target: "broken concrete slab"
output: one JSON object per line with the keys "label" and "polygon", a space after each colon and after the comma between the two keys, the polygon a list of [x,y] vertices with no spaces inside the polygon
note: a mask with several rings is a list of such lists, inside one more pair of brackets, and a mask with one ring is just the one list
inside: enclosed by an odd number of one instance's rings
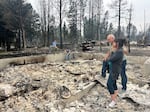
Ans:
{"label": "broken concrete slab", "polygon": [[[130,99],[132,100],[138,104],[148,106],[150,106],[150,96],[147,94],[150,94],[150,90],[147,89],[147,90],[141,88],[137,85],[133,84],[129,82],[128,82],[127,86],[128,88],[125,92],[121,93],[121,91],[120,93],[121,89],[118,90],[120,90],[118,94],[119,97],[124,99],[128,98],[126,99]],[[100,84],[106,88],[107,88],[107,84],[108,74],[105,79],[101,77],[98,75],[96,75],[95,78]],[[122,87],[118,82],[117,84],[120,88]]]}
{"label": "broken concrete slab", "polygon": [[60,53],[58,54],[54,54],[44,55],[30,56],[20,57],[12,58],[4,59],[0,59],[0,69],[2,69],[6,67],[6,66],[17,65],[29,64],[33,63],[37,63],[50,62],[60,61],[64,61],[65,57],[65,54],[64,53]]}
{"label": "broken concrete slab", "polygon": [[82,98],[83,96],[87,95],[90,90],[96,85],[96,82],[92,82],[90,83],[84,87],[83,88],[83,89],[78,91],[72,95],[72,96],[67,99],[63,100],[63,102],[68,103],[70,103],[76,100],[78,100]]}
{"label": "broken concrete slab", "polygon": [[144,56],[140,57],[142,56],[136,56],[136,59],[135,56],[127,56],[127,59],[128,63],[130,63],[134,64],[132,63],[137,64],[144,64],[144,62],[150,57]]}
{"label": "broken concrete slab", "polygon": [[144,65],[143,69],[144,75],[149,76],[150,76],[150,58],[149,58],[144,62]]}
{"label": "broken concrete slab", "polygon": [[2,100],[9,97],[13,95],[15,91],[14,92],[15,88],[11,85],[2,83],[0,83],[0,100]]}

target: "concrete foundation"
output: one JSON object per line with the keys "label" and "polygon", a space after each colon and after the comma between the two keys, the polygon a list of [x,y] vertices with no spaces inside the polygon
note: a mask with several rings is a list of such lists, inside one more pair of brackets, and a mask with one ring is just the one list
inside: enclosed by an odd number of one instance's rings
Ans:
{"label": "concrete foundation", "polygon": [[150,58],[148,58],[144,63],[144,70],[143,68],[144,75],[149,76],[150,74]]}
{"label": "concrete foundation", "polygon": [[15,65],[20,65],[34,63],[40,63],[47,62],[51,61],[49,62],[60,61],[64,61],[65,57],[65,54],[64,53],[60,53],[58,54],[51,54],[47,55],[33,56],[18,57],[14,58],[2,59],[0,59],[0,69],[2,69],[8,66]]}
{"label": "concrete foundation", "polygon": [[[64,61],[65,59],[65,55],[67,54],[63,53],[58,53],[56,54],[41,55],[35,56],[30,56],[20,57],[12,58],[4,59],[0,59],[0,69],[2,69],[7,66],[12,65],[20,65],[34,63],[52,62],[59,61]],[[127,62],[129,63],[140,64],[144,65],[143,68],[143,70],[146,75],[150,75],[150,71],[149,67],[150,65],[150,61],[149,64],[147,60],[150,60],[150,58],[149,57],[133,56],[127,56]],[[87,60],[96,59],[102,61],[104,56],[104,54],[100,53],[74,53],[75,59],[84,59],[82,60],[87,59]]]}

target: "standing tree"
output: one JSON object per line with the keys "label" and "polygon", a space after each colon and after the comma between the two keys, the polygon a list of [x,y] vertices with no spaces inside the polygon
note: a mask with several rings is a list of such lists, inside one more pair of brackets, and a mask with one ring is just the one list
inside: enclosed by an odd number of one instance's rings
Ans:
{"label": "standing tree", "polygon": [[109,27],[107,32],[107,36],[109,34],[113,34],[114,32],[113,24],[111,23],[110,22]]}
{"label": "standing tree", "polygon": [[131,23],[132,11],[132,6],[131,4],[129,11],[129,23],[127,28],[129,29],[127,29],[128,33],[128,50],[130,54],[130,37],[131,27]]}
{"label": "standing tree", "polygon": [[[28,18],[34,18],[33,8],[32,8],[31,4],[25,2],[25,0],[3,0],[3,22],[4,20],[6,24],[5,26],[6,28],[14,31],[18,33],[18,35],[19,35],[17,39],[20,44],[19,46],[24,48],[25,49],[27,47],[26,42],[27,41],[26,37],[27,31],[27,27],[28,29],[31,24],[32,27],[31,22],[33,20]],[[30,22],[30,25],[29,24]]]}
{"label": "standing tree", "polygon": [[100,28],[101,32],[101,37],[102,39],[106,39],[107,34],[108,30],[108,15],[109,17],[108,12],[107,10],[104,15],[104,17],[101,24],[101,30]]}
{"label": "standing tree", "polygon": [[64,21],[63,30],[63,37],[65,42],[69,41],[68,40],[68,30],[66,26],[66,23]]}
{"label": "standing tree", "polygon": [[44,38],[43,40],[43,44],[46,48],[47,44],[47,9],[46,5],[47,7],[46,3],[47,5],[46,0],[41,0],[40,3],[40,13],[41,21],[41,25],[42,37]]}
{"label": "standing tree", "polygon": [[144,41],[145,41],[144,45],[146,45],[150,46],[150,25],[146,31],[146,36]]}
{"label": "standing tree", "polygon": [[100,52],[102,50],[101,45],[101,18],[102,8],[103,0],[98,0],[97,3],[98,4],[97,7],[97,18],[98,16],[97,21],[97,35],[98,39],[100,42]]}
{"label": "standing tree", "polygon": [[47,13],[48,13],[47,17],[48,21],[47,19],[48,23],[47,28],[47,41],[48,39],[47,46],[51,45],[50,44],[50,14],[51,10],[50,12],[51,3],[50,0],[48,0],[48,6]]}
{"label": "standing tree", "polygon": [[61,50],[63,47],[63,42],[62,29],[62,24],[66,15],[66,11],[68,7],[67,8],[68,2],[67,0],[62,0],[64,1],[60,0],[53,0],[55,1],[56,11],[58,11],[59,17],[59,31],[60,45]]}
{"label": "standing tree", "polygon": [[[137,33],[137,29],[135,25],[131,24],[130,25],[130,41],[136,41],[137,40],[136,37]],[[127,28],[128,29],[126,30],[128,35],[129,31],[129,24],[128,24]]]}
{"label": "standing tree", "polygon": [[25,27],[26,34],[27,46],[31,46],[29,47],[34,46],[39,46],[41,36],[40,35],[41,30],[40,25],[40,18],[38,14],[37,15],[36,11],[33,10],[32,12],[28,14],[28,18],[25,20],[29,22],[26,22]]}
{"label": "standing tree", "polygon": [[63,47],[62,34],[62,0],[60,0],[60,46],[61,50]]}
{"label": "standing tree", "polygon": [[110,7],[116,11],[116,13],[115,17],[118,17],[118,25],[117,38],[120,38],[121,28],[121,18],[126,18],[123,16],[127,14],[127,0],[113,0],[113,1]]}
{"label": "standing tree", "polygon": [[69,24],[70,31],[70,35],[72,42],[73,47],[75,44],[76,43],[78,43],[77,32],[77,2],[74,0],[72,1],[70,1],[70,5],[68,14]]}
{"label": "standing tree", "polygon": [[83,27],[84,29],[83,24],[83,22],[85,11],[86,4],[87,0],[79,0],[78,2],[79,6],[78,4],[79,8],[79,40],[82,41],[83,41],[83,37],[82,32],[83,34]]}
{"label": "standing tree", "polygon": [[40,10],[39,10],[41,21],[41,32],[43,40],[43,44],[45,47],[50,45],[51,42],[55,40],[56,40],[56,32],[53,32],[57,29],[55,28],[56,26],[56,22],[55,20],[56,16],[56,12],[55,7],[57,6],[58,0],[52,0],[54,1],[46,0],[39,0]]}

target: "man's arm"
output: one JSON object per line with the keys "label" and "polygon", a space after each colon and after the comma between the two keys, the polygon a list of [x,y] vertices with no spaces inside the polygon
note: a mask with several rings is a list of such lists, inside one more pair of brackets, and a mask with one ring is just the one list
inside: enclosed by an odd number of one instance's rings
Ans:
{"label": "man's arm", "polygon": [[108,51],[105,56],[104,58],[105,62],[110,56],[110,51]]}

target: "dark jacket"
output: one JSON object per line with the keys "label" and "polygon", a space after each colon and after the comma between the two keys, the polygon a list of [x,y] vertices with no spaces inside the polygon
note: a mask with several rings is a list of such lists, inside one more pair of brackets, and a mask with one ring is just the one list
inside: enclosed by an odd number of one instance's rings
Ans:
{"label": "dark jacket", "polygon": [[118,79],[119,74],[121,73],[121,69],[123,57],[123,52],[122,48],[121,48],[116,51],[117,52],[112,53],[108,61],[109,63],[110,70],[109,68],[110,72],[110,76],[111,74],[114,80]]}

